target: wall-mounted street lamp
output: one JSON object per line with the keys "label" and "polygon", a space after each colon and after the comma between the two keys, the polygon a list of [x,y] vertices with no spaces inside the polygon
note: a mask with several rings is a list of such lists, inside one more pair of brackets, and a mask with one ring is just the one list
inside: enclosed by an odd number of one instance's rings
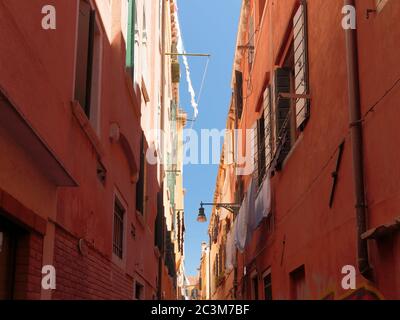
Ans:
{"label": "wall-mounted street lamp", "polygon": [[223,208],[233,213],[233,214],[237,214],[238,211],[240,207],[240,204],[230,203],[205,203],[201,202],[200,205],[199,212],[197,217],[197,221],[203,223],[207,221],[206,215],[205,214],[205,210],[203,206],[216,206],[216,208]]}

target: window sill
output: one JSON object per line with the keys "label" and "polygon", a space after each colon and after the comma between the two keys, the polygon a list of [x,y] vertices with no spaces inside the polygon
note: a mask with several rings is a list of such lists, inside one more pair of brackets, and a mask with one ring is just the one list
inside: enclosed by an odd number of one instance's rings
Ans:
{"label": "window sill", "polygon": [[147,104],[150,100],[150,99],[147,88],[145,78],[144,80],[143,75],[141,79],[142,94],[145,101]]}
{"label": "window sill", "polygon": [[101,143],[95,131],[92,127],[79,102],[75,100],[71,104],[72,108],[72,112],[75,118],[78,122],[80,126],[83,130],[86,136],[92,145],[99,158],[102,158],[104,155],[104,151],[101,145]]}
{"label": "window sill", "polygon": [[123,258],[118,257],[113,251],[112,254],[112,262],[117,266],[122,269],[125,269],[126,267],[125,255],[123,253]]}
{"label": "window sill", "polygon": [[298,146],[303,139],[303,132],[301,132],[298,137],[295,143],[290,150],[286,157],[282,162],[278,171],[277,166],[276,159],[276,154],[275,154],[273,159],[271,162],[270,166],[270,170],[275,174],[276,172],[280,172],[284,170],[286,166],[286,164],[292,156],[292,155],[298,147]]}

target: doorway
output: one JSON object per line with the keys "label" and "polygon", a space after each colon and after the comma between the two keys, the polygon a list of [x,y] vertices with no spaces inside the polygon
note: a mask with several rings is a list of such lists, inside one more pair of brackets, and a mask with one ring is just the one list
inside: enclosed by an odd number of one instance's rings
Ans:
{"label": "doorway", "polygon": [[13,299],[14,295],[15,269],[15,261],[17,241],[17,236],[18,230],[13,224],[3,217],[2,217],[0,212],[0,300],[8,300]]}

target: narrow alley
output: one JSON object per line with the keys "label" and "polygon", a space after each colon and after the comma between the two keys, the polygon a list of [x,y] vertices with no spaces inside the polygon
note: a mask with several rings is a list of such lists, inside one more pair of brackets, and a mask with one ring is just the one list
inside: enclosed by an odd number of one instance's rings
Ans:
{"label": "narrow alley", "polygon": [[[0,300],[189,300],[240,301],[263,300],[400,300],[400,159],[398,126],[400,93],[400,0],[0,0]],[[183,316],[188,310],[158,304],[150,314]],[[236,306],[232,312],[246,316],[247,305]]]}

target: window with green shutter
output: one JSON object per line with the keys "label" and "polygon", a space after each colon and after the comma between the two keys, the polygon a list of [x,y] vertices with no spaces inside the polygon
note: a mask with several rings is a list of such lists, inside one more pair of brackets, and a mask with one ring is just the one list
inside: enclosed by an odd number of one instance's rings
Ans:
{"label": "window with green shutter", "polygon": [[129,70],[129,73],[133,80],[134,65],[134,61],[135,61],[134,57],[135,51],[134,53],[135,41],[135,35],[136,13],[136,5],[135,0],[127,0],[128,2],[128,16],[127,29],[126,52],[126,66]]}

